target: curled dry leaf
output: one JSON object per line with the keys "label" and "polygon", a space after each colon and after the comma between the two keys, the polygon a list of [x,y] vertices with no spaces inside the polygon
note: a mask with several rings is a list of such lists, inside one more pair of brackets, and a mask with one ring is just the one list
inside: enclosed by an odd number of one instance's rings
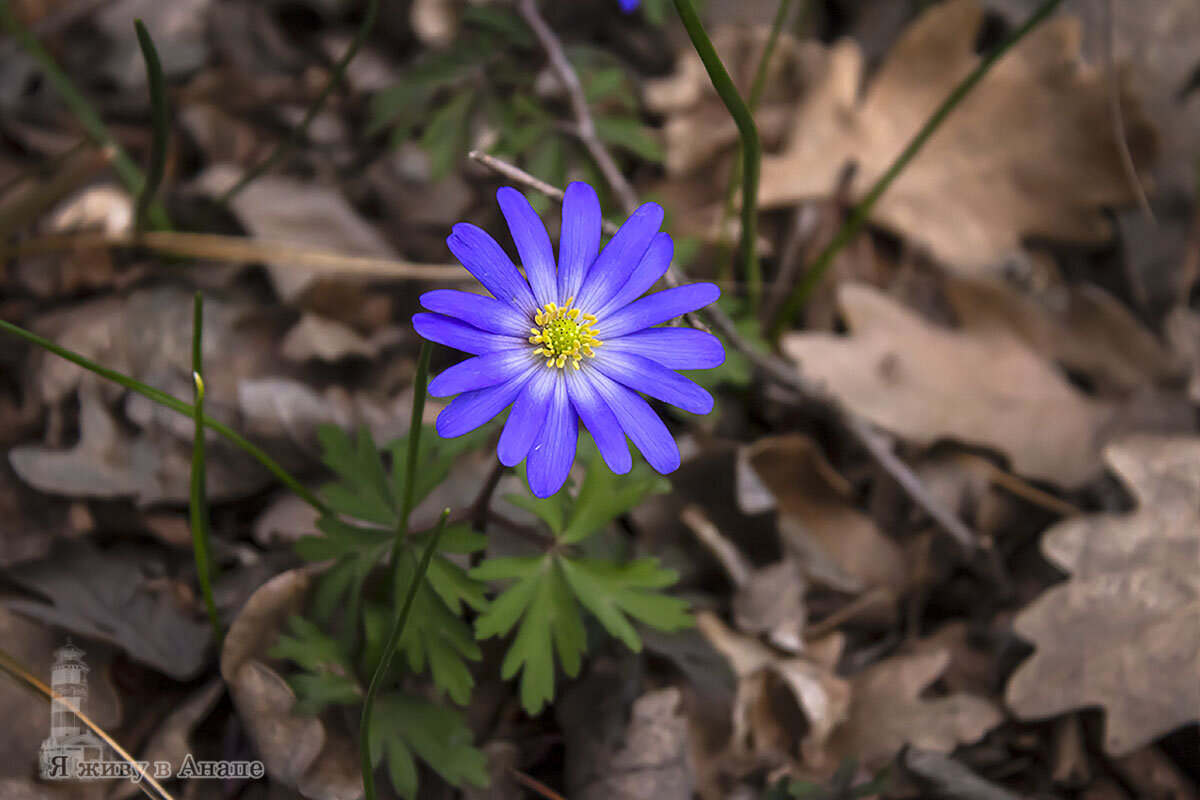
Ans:
{"label": "curled dry leaf", "polygon": [[[837,657],[823,661],[812,658],[781,656],[755,638],[735,633],[709,611],[697,615],[698,628],[714,647],[725,656],[739,681],[732,713],[732,742],[735,752],[758,763],[777,765],[799,758],[815,769],[825,764],[824,750],[830,737],[847,716],[851,701],[851,689],[847,682],[833,674],[832,663]],[[794,705],[787,709],[780,705],[780,697],[789,697]],[[826,649],[820,646],[814,655]]]}
{"label": "curled dry leaf", "polygon": [[1015,472],[1070,487],[1079,486],[1099,471],[1099,447],[1103,427],[1112,415],[1111,409],[1084,396],[1015,337],[998,328],[952,330],[936,326],[875,289],[860,284],[839,287],[839,303],[853,336],[796,333],[785,337],[782,349],[814,379],[822,381],[852,410],[884,428],[919,444],[929,444],[946,437],[1006,453]]}
{"label": "curled dry leaf", "polygon": [[1019,717],[1040,718],[1098,704],[1107,711],[1105,748],[1114,755],[1127,754],[1200,716],[1200,572],[1195,568],[1200,561],[1200,437],[1137,437],[1114,443],[1105,450],[1105,460],[1133,494],[1138,506],[1132,513],[1088,515],[1061,522],[1046,532],[1042,545],[1046,556],[1071,578],[1048,590],[1016,616],[1015,630],[1036,645],[1035,653],[1014,673],[1007,690],[1008,705]]}
{"label": "curled dry leaf", "polygon": [[[1081,62],[1079,21],[1061,17],[1043,23],[1000,60],[950,116],[874,207],[871,219],[928,248],[937,259],[953,267],[977,273],[1020,253],[1024,237],[1040,236],[1082,243],[1102,242],[1112,233],[1102,208],[1130,204],[1136,199],[1123,171],[1110,122],[1103,70]],[[974,0],[952,0],[933,5],[905,31],[859,100],[865,64],[857,43],[842,40],[831,48],[823,72],[802,99],[793,121],[794,136],[781,154],[764,159],[759,202],[764,209],[782,207],[833,193],[845,163],[857,163],[851,191],[856,200],[880,177],[949,92],[980,61],[975,46],[984,12]],[[1147,162],[1156,147],[1153,129],[1127,92],[1121,102],[1135,162]]]}
{"label": "curled dry leaf", "polygon": [[220,669],[239,715],[245,724],[270,775],[310,800],[353,800],[361,795],[361,778],[358,773],[357,756],[349,742],[353,738],[345,731],[327,732],[326,724],[318,718],[293,716],[290,712],[297,698],[284,679],[263,660],[290,616],[301,611],[314,569],[292,570],[279,574],[260,587],[248,600],[226,634],[221,655]]}

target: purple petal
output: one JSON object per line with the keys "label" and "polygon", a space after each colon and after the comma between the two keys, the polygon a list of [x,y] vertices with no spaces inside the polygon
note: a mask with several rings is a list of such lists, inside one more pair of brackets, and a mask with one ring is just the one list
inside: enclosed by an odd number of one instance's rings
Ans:
{"label": "purple petal", "polygon": [[599,374],[591,374],[589,379],[595,389],[605,401],[625,432],[653,468],[661,474],[667,474],[677,469],[681,462],[678,446],[663,422],[640,395],[624,386]]}
{"label": "purple petal", "polygon": [[714,402],[711,394],[691,380],[642,355],[624,352],[605,352],[603,346],[589,364],[610,378],[628,387],[692,413],[705,414],[711,412]]}
{"label": "purple petal", "polygon": [[501,383],[524,370],[534,363],[528,347],[518,349],[493,352],[465,360],[443,371],[429,383],[428,390],[433,397],[446,397],[470,391],[486,388]]}
{"label": "purple petal", "polygon": [[601,340],[611,339],[665,322],[681,315],[701,308],[715,301],[720,295],[719,287],[712,283],[695,283],[664,290],[637,300],[607,316],[594,326]]}
{"label": "purple petal", "polygon": [[[524,460],[546,420],[545,411],[553,392],[556,370],[548,369],[543,366],[533,376],[513,405],[498,444],[497,452],[500,462],[506,466],[514,466]],[[537,362],[540,367],[544,362],[539,358]]]}
{"label": "purple petal", "polygon": [[664,327],[647,329],[604,341],[603,350],[610,353],[636,353],[651,359],[670,369],[706,369],[718,366],[725,361],[725,352],[719,339],[707,332],[685,327]]}
{"label": "purple petal", "polygon": [[537,306],[529,285],[496,241],[482,229],[469,223],[458,223],[453,228],[447,243],[452,252],[469,272],[490,292],[499,300],[510,304],[531,317]]}
{"label": "purple petal", "polygon": [[555,369],[556,377],[549,405],[545,410],[543,427],[528,455],[527,472],[530,489],[535,496],[542,498],[550,496],[561,489],[567,478],[575,456],[578,434],[578,418],[568,398],[565,377],[561,376],[561,370]]}
{"label": "purple petal", "polygon": [[606,464],[614,474],[625,474],[632,469],[632,459],[624,432],[614,414],[590,383],[589,376],[582,371],[566,370],[567,386],[571,401],[584,426],[591,434]]}
{"label": "purple petal", "polygon": [[527,344],[525,340],[483,331],[454,318],[434,313],[417,313],[412,318],[414,328],[419,335],[428,340],[459,350],[476,355],[498,351],[519,349]]}
{"label": "purple petal", "polygon": [[550,239],[544,224],[523,194],[512,187],[501,187],[496,194],[502,212],[507,222],[538,306],[558,300],[557,295],[554,254]]}
{"label": "purple petal", "polygon": [[436,430],[441,438],[452,438],[466,434],[491,420],[513,402],[534,374],[535,367],[530,367],[524,372],[513,377],[498,385],[461,394],[441,411],[436,421]]}
{"label": "purple petal", "polygon": [[640,4],[641,0],[619,0],[619,5],[624,12],[629,13],[635,10]]}
{"label": "purple petal", "polygon": [[575,306],[587,311],[604,306],[607,302],[627,281],[641,260],[663,221],[665,211],[656,203],[645,203],[630,216],[600,253],[587,273]]}
{"label": "purple petal", "polygon": [[420,298],[421,305],[428,310],[459,319],[477,328],[494,333],[522,337],[528,336],[528,330],[532,325],[532,319],[516,310],[512,305],[488,296],[450,289],[439,289],[424,293]]}
{"label": "purple petal", "polygon": [[627,282],[602,308],[594,313],[601,318],[623,307],[644,294],[665,274],[669,267],[673,256],[673,240],[666,232],[655,234],[649,247]]}
{"label": "purple petal", "polygon": [[571,183],[565,190],[562,213],[562,228],[559,247],[558,274],[559,301],[564,301],[568,298],[578,296],[583,284],[585,275],[595,260],[599,252],[602,222],[601,206],[595,189],[586,183],[577,181]]}

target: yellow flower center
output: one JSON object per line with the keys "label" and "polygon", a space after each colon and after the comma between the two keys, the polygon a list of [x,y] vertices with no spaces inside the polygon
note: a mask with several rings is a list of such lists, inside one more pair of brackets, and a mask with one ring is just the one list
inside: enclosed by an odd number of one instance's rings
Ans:
{"label": "yellow flower center", "polygon": [[553,302],[548,303],[535,314],[534,321],[538,327],[531,327],[528,341],[532,344],[540,345],[533,353],[546,357],[546,367],[564,369],[569,360],[577,371],[584,356],[594,357],[593,348],[602,344],[591,327],[598,321],[595,315],[582,313],[580,309],[571,307],[575,297],[569,297],[562,307]]}

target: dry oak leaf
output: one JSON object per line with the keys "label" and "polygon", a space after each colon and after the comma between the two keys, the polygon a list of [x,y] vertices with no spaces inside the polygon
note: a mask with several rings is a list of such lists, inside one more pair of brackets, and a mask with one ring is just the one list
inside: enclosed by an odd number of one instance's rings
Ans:
{"label": "dry oak leaf", "polygon": [[1138,508],[1130,513],[1085,515],[1056,524],[1044,534],[1043,549],[1048,559],[1072,577],[1048,590],[1016,616],[1014,629],[1038,648],[1014,673],[1007,690],[1007,705],[1021,718],[1040,718],[1098,704],[1107,710],[1105,749],[1115,756],[1131,753],[1176,728],[1200,718],[1200,532],[1200,438],[1136,436],[1116,442],[1105,449],[1105,460],[1134,495]]}
{"label": "dry oak leaf", "polygon": [[877,768],[889,762],[904,745],[946,753],[960,745],[976,742],[1003,720],[1003,715],[993,703],[983,698],[962,692],[936,697],[922,697],[922,692],[945,672],[951,661],[950,651],[945,648],[933,648],[925,651],[893,656],[871,666],[851,679],[853,698],[848,718],[829,741],[830,763],[838,763],[847,756],[857,756],[867,768]]}
{"label": "dry oak leaf", "polygon": [[[1079,20],[1061,16],[1042,24],[1004,56],[951,114],[873,208],[871,220],[925,246],[939,261],[967,272],[982,272],[1021,254],[1022,238],[1034,235],[1083,243],[1106,241],[1112,231],[1101,207],[1127,205],[1136,199],[1122,168],[1112,131],[1102,69],[1081,63]],[[950,0],[935,4],[904,32],[860,98],[865,62],[857,43],[842,40],[830,49],[824,71],[800,102],[793,123],[794,136],[779,156],[764,158],[759,203],[766,210],[832,194],[847,161],[857,164],[850,193],[859,200],[892,163],[944,98],[980,62],[974,48],[984,13],[974,0]],[[1126,128],[1135,163],[1149,162],[1157,146],[1155,132],[1132,97],[1121,92]]]}
{"label": "dry oak leaf", "polygon": [[853,411],[884,428],[921,445],[945,438],[985,446],[1007,454],[1016,473],[1070,487],[1081,485],[1099,470],[1099,438],[1113,411],[1076,391],[1059,372],[1032,353],[1020,340],[998,328],[952,330],[932,324],[874,288],[856,283],[839,286],[838,302],[853,336],[847,337],[822,333],[797,333],[786,336],[781,344],[786,355],[801,364],[806,374],[823,383]]}

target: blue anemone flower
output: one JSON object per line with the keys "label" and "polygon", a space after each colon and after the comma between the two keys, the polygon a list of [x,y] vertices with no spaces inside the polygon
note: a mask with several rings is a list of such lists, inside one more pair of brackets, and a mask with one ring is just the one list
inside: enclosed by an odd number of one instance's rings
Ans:
{"label": "blue anemone flower", "polygon": [[690,328],[655,326],[714,302],[721,292],[714,283],[694,283],[642,297],[666,272],[673,256],[673,239],[659,230],[665,214],[659,205],[647,202],[634,212],[601,252],[601,208],[594,188],[576,181],[566,189],[562,212],[562,232],[557,262],[547,230],[525,197],[514,188],[500,188],[497,197],[525,270],[524,277],[493,237],[469,222],[456,224],[446,243],[461,263],[494,296],[444,289],[423,293],[419,302],[430,312],[413,315],[414,328],[424,338],[476,356],[450,367],[429,383],[429,392],[436,397],[458,396],[437,416],[436,431],[446,439],[470,432],[512,406],[497,448],[501,463],[512,467],[526,458],[530,491],[542,498],[562,488],[574,460],[580,421],[590,431],[607,466],[620,475],[633,467],[626,435],[659,473],[669,473],[680,465],[680,452],[671,434],[639,392],[693,413],[706,414],[714,408],[711,394],[674,370],[712,368],[725,361],[723,346],[712,334]]}
{"label": "blue anemone flower", "polygon": [[619,5],[624,12],[629,13],[636,9],[640,4],[641,0],[619,0]]}

